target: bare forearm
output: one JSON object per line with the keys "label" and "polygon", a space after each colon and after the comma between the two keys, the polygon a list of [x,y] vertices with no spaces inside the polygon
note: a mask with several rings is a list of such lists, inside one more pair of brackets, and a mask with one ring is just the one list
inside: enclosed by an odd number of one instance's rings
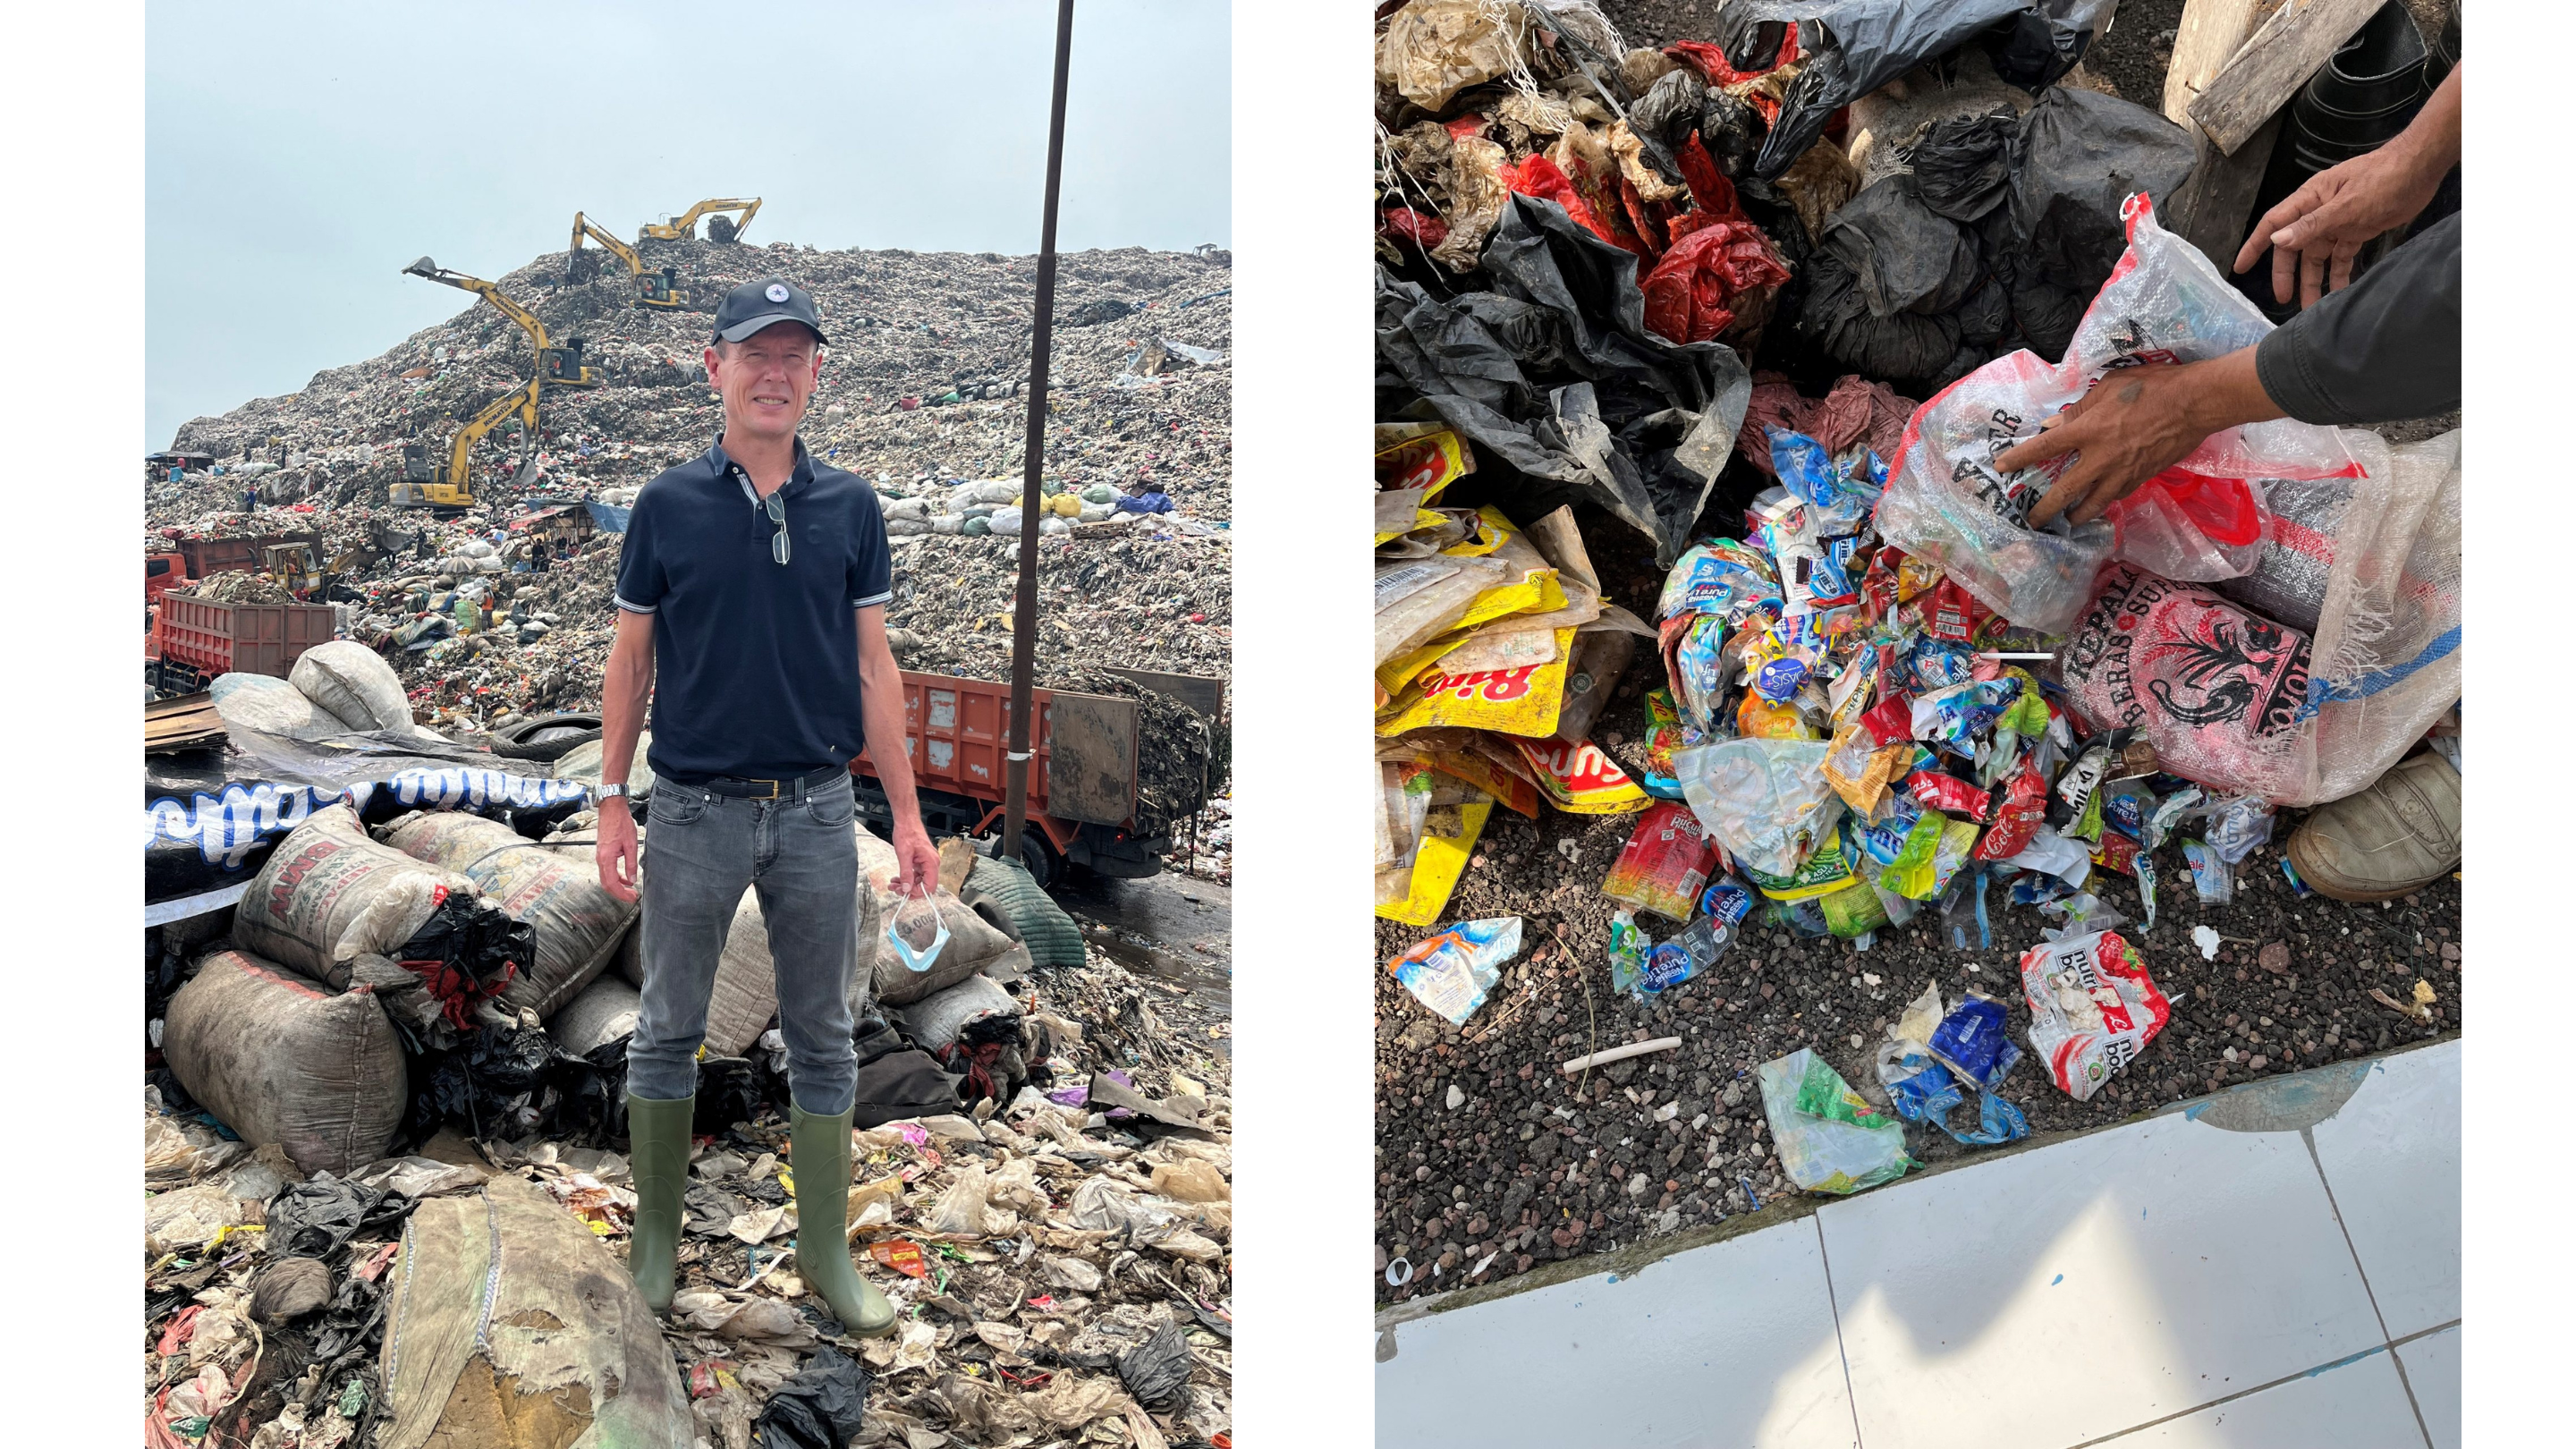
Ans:
{"label": "bare forearm", "polygon": [[621,783],[628,779],[647,712],[653,677],[653,659],[649,637],[650,622],[639,627],[623,622],[641,616],[623,615],[617,640],[612,649],[603,683],[602,782]]}
{"label": "bare forearm", "polygon": [[870,763],[889,802],[897,827],[921,827],[920,811],[905,736],[905,711],[901,678],[890,657],[877,661],[862,650],[862,720]]}
{"label": "bare forearm", "polygon": [[2413,122],[2391,143],[2392,149],[2399,149],[2417,173],[2429,181],[2437,181],[2460,162],[2462,146],[2461,107],[2462,84],[2460,69],[2456,64]]}

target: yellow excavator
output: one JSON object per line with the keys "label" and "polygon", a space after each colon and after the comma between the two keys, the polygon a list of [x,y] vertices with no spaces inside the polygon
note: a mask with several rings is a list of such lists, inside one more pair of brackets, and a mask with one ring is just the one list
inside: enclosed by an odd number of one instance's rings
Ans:
{"label": "yellow excavator", "polygon": [[567,281],[575,285],[586,284],[597,276],[602,264],[597,252],[584,250],[585,237],[597,241],[603,249],[627,265],[637,284],[637,306],[673,311],[685,307],[690,295],[677,289],[677,269],[667,266],[656,272],[647,270],[635,249],[601,227],[586,221],[586,215],[577,211],[573,226]]}
{"label": "yellow excavator", "polygon": [[391,486],[389,502],[395,507],[464,510],[476,504],[470,490],[469,460],[474,445],[516,411],[531,440],[536,437],[540,380],[533,378],[488,404],[458,430],[450,441],[449,459],[443,466],[433,462],[426,444],[408,443],[403,447],[404,477]]}
{"label": "yellow excavator", "polygon": [[[647,223],[641,228],[638,245],[647,240],[683,240],[695,238],[697,224],[703,217],[707,222],[707,239],[716,243],[729,243],[737,240],[761,205],[761,198],[747,199],[713,199],[701,201],[666,224]],[[724,213],[740,212],[738,219]]]}
{"label": "yellow excavator", "polygon": [[582,354],[586,339],[575,335],[566,346],[555,345],[537,316],[507,296],[491,282],[439,267],[426,255],[402,271],[477,294],[527,332],[537,353],[537,376],[543,385],[561,387],[586,387],[599,385],[603,379],[597,370],[584,365]]}

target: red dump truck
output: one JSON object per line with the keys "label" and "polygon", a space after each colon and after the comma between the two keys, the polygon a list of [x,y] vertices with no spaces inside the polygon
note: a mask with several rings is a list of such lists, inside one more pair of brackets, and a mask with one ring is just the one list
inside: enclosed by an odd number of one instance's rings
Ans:
{"label": "red dump truck", "polygon": [[328,604],[271,604],[218,602],[172,592],[161,599],[153,631],[147,635],[147,680],[163,697],[202,690],[217,674],[240,672],[286,677],[296,659],[309,648],[333,639],[336,629],[334,610]]}
{"label": "red dump truck", "polygon": [[[1135,818],[1139,756],[1138,705],[1132,699],[1036,688],[1032,706],[1033,759],[1030,763],[1022,858],[1042,888],[1060,878],[1066,865],[1080,865],[1108,877],[1135,878],[1154,875],[1171,843],[1166,833],[1141,834]],[[999,826],[1006,796],[1009,684],[905,671],[906,740],[925,824],[933,835],[982,835]],[[1116,670],[1149,689],[1175,696],[1212,719],[1221,707],[1221,680]],[[892,814],[865,753],[854,764],[860,811],[881,834],[891,834]]]}

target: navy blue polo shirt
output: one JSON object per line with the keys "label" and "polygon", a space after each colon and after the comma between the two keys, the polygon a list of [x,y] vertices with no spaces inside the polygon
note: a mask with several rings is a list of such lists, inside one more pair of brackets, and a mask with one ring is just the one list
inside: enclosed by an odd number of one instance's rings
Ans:
{"label": "navy blue polo shirt", "polygon": [[815,464],[799,439],[793,476],[779,490],[791,536],[790,563],[781,567],[771,552],[776,529],[745,472],[717,444],[698,458],[663,471],[639,490],[625,535],[616,588],[617,607],[654,617],[655,683],[648,762],[655,773],[692,783],[715,775],[782,780],[851,761],[865,745],[854,609],[885,604],[891,594],[891,555],[874,489],[850,472]]}

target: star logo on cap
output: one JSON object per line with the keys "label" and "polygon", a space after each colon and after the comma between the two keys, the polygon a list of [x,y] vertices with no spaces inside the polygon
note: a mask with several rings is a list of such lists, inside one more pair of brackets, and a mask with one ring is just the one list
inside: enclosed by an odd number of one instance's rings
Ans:
{"label": "star logo on cap", "polygon": [[789,299],[789,290],[783,283],[773,283],[766,290],[766,296],[772,303],[786,303]]}

